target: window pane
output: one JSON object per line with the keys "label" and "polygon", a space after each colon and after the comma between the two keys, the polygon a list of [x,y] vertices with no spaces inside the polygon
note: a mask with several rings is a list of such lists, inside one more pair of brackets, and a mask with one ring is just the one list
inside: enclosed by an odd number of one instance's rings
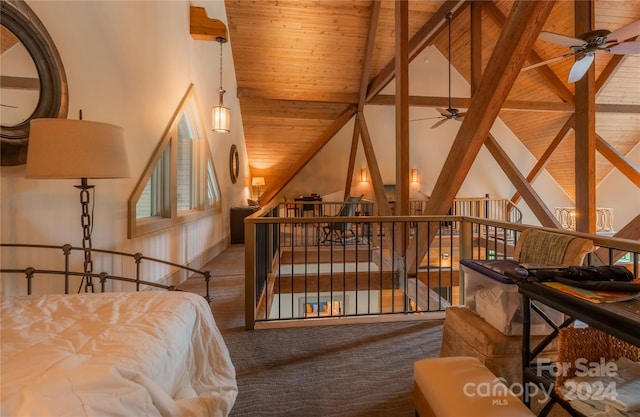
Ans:
{"label": "window pane", "polygon": [[144,218],[152,216],[152,203],[151,205],[152,197],[152,189],[151,185],[153,176],[146,184],[141,196],[136,205],[136,218]]}
{"label": "window pane", "polygon": [[164,190],[165,184],[169,184],[169,175],[170,148],[171,142],[164,151],[161,156],[136,205],[136,219],[144,218],[156,216],[162,216],[165,209],[164,198],[165,194]]}
{"label": "window pane", "polygon": [[177,211],[191,210],[195,207],[195,185],[194,181],[195,173],[195,137],[188,118],[185,112],[180,121],[178,128],[178,156],[177,179]]}
{"label": "window pane", "polygon": [[215,174],[212,161],[209,159],[207,162],[207,203],[208,207],[219,207],[220,195],[216,180]]}

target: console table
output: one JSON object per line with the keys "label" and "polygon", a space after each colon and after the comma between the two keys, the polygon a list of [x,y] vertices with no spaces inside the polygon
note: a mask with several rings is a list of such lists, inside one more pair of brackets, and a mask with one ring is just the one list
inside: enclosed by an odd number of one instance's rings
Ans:
{"label": "console table", "polygon": [[294,198],[295,202],[309,202],[306,204],[302,204],[300,210],[303,216],[305,212],[310,211],[314,217],[322,217],[322,204],[317,204],[322,202],[322,197],[315,195],[311,195],[309,196],[302,196]]}
{"label": "console table", "polygon": [[[548,385],[554,383],[554,378],[550,375],[537,369],[534,361],[539,352],[557,336],[560,329],[569,326],[573,321],[578,320],[588,324],[592,327],[608,333],[617,338],[640,347],[640,299],[611,303],[594,303],[571,295],[539,283],[522,280],[517,283],[519,292],[523,295],[523,323],[522,352],[523,380],[527,391],[527,384],[534,383]],[[569,316],[562,324],[555,323],[555,330],[535,346],[531,346],[530,336],[531,310],[544,316],[542,312],[532,301],[547,305]],[[553,405],[557,403],[574,416],[582,416],[551,390],[551,399],[540,412],[539,416],[546,416]],[[528,398],[524,402],[529,405]]]}
{"label": "console table", "polygon": [[260,207],[254,206],[237,206],[230,208],[230,243],[235,244],[244,243],[244,218],[252,214],[256,211],[260,209]]}

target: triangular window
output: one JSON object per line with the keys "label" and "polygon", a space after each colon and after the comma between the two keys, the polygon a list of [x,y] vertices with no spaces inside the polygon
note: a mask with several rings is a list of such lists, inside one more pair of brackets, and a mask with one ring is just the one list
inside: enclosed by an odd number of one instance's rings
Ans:
{"label": "triangular window", "polygon": [[198,110],[198,105],[193,86],[191,86],[169,126],[150,162],[129,200],[129,238],[171,227],[210,215],[214,209],[220,207],[220,193],[204,128]]}

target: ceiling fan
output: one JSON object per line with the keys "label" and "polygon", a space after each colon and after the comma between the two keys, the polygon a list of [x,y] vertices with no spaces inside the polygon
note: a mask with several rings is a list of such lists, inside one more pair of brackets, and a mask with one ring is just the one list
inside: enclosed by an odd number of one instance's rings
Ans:
{"label": "ceiling fan", "polygon": [[596,30],[584,33],[575,38],[551,32],[541,32],[538,38],[544,41],[564,46],[568,46],[571,52],[522,68],[522,71],[524,71],[574,56],[577,58],[570,71],[568,82],[572,83],[581,79],[587,71],[594,60],[596,51],[603,51],[607,53],[620,55],[635,54],[640,54],[640,42],[636,41],[631,41],[625,42],[626,40],[640,35],[640,20],[639,20],[612,32],[608,30]]}
{"label": "ceiling fan", "polygon": [[453,119],[453,120],[462,121],[467,112],[461,112],[457,109],[451,106],[451,30],[451,21],[454,14],[450,12],[446,15],[446,19],[448,22],[448,62],[449,66],[448,79],[448,107],[446,108],[435,107],[441,116],[435,117],[416,119],[411,121],[415,121],[433,119],[441,119],[434,124],[431,128],[436,128],[448,120]]}

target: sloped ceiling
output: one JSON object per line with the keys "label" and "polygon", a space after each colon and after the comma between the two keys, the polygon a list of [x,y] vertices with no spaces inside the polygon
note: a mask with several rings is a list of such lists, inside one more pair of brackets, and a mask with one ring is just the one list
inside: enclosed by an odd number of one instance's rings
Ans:
{"label": "sloped ceiling", "polygon": [[[369,89],[395,56],[395,3],[390,0],[381,0],[371,61],[365,59],[373,2],[341,0],[333,1],[268,1],[226,0],[226,7],[251,176],[265,176],[267,184],[282,184],[297,174],[295,167],[315,152],[318,141],[341,118],[349,118],[358,101],[362,75],[369,63]],[[574,60],[570,58],[520,73],[499,116],[537,159],[549,154],[544,166],[572,199],[575,195],[574,138],[572,126],[574,85],[567,82],[568,74]],[[447,57],[448,37],[444,18],[445,10],[454,10],[451,45],[452,66],[471,84],[470,44],[481,41],[483,69],[490,58],[504,22],[512,6],[512,1],[481,1],[481,40],[471,39],[470,2],[446,1],[409,1],[409,39],[429,28],[427,45],[432,43]],[[601,143],[624,157],[640,140],[640,56],[621,57],[598,52],[595,63],[597,98],[596,133]],[[600,1],[594,1],[595,17],[594,28],[612,31],[640,19],[640,2]],[[558,1],[542,29],[575,37],[573,1]],[[567,53],[567,48],[538,40],[528,63],[545,60]],[[615,167],[608,159],[596,155],[596,185]],[[551,153],[548,147],[557,145]]]}

